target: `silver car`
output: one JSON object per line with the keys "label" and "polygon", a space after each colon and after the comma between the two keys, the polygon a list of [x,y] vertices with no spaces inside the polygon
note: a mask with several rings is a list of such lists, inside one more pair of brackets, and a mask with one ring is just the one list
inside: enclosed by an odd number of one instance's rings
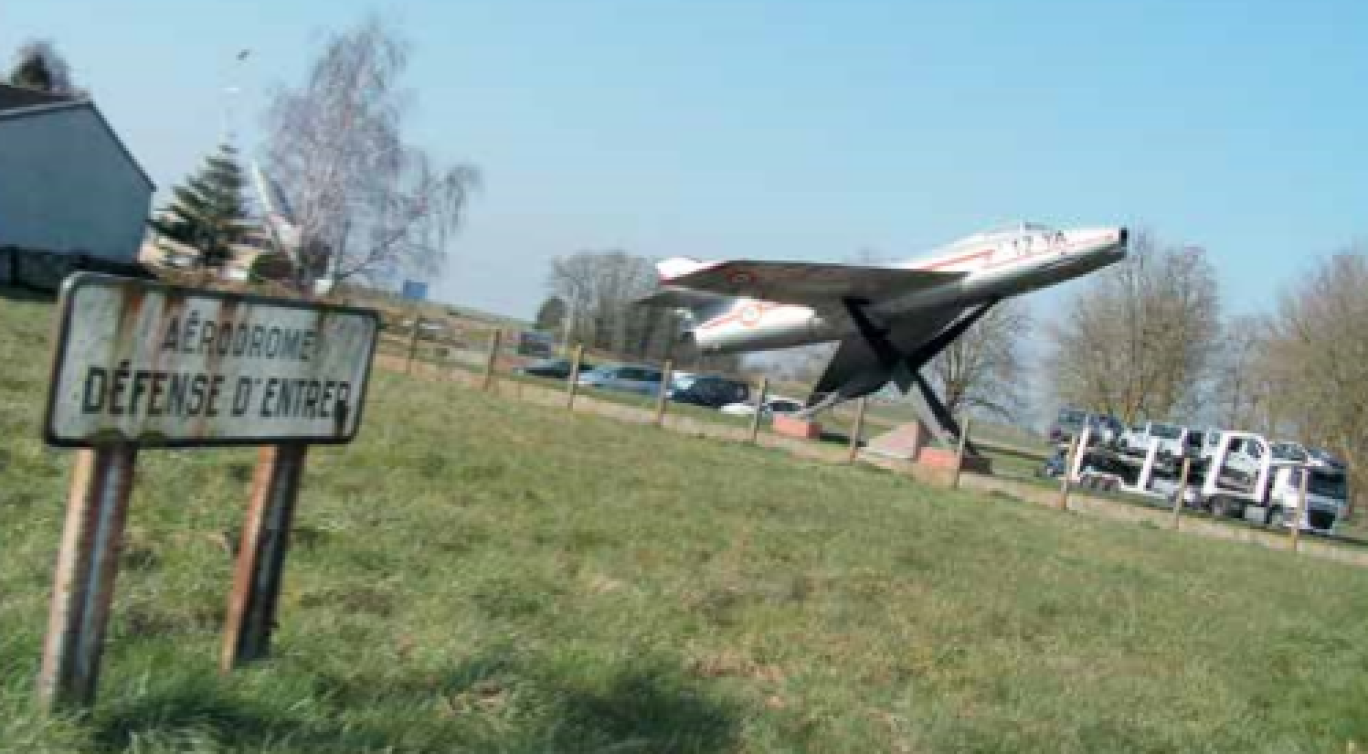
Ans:
{"label": "silver car", "polygon": [[613,364],[601,366],[580,375],[578,384],[586,387],[627,392],[650,396],[657,396],[661,387],[662,371],[653,367],[637,365]]}

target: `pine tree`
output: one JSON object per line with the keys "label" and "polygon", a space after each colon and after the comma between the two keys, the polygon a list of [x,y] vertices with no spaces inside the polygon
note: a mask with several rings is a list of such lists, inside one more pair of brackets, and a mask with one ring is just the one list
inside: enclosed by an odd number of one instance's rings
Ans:
{"label": "pine tree", "polygon": [[246,201],[243,193],[246,182],[235,148],[225,144],[213,155],[207,158],[204,166],[183,185],[173,189],[174,200],[165,217],[152,221],[158,231],[179,242],[193,247],[201,253],[201,265],[210,268],[219,268],[233,256],[233,246],[249,239],[254,234],[254,224],[248,218]]}
{"label": "pine tree", "polygon": [[551,296],[542,303],[536,314],[534,325],[536,329],[545,332],[554,332],[559,330],[564,323],[567,315],[567,306],[564,300],[556,296]]}

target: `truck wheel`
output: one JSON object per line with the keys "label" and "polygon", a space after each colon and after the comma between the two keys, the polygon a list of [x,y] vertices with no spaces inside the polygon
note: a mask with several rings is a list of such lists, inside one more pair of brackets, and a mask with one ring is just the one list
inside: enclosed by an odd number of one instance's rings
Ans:
{"label": "truck wheel", "polygon": [[1218,497],[1213,499],[1212,504],[1212,512],[1215,517],[1222,518],[1232,518],[1237,516],[1236,505],[1234,501],[1226,497]]}
{"label": "truck wheel", "polygon": [[1267,525],[1278,529],[1285,528],[1287,523],[1286,511],[1281,507],[1275,507],[1270,510],[1267,519]]}

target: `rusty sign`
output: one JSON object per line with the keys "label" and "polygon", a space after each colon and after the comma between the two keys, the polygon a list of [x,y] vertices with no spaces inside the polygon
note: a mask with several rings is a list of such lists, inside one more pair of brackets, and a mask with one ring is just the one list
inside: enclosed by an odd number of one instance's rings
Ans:
{"label": "rusty sign", "polygon": [[378,316],[369,310],[183,288],[104,275],[80,274],[67,279],[62,288],[58,337],[44,425],[45,440],[55,446],[86,447],[115,443],[167,446],[255,445],[292,442],[331,444],[350,442],[359,427],[378,330]]}

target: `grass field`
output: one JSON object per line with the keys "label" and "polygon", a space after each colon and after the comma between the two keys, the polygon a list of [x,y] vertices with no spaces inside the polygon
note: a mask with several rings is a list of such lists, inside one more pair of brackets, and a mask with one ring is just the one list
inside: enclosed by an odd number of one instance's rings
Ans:
{"label": "grass field", "polygon": [[244,451],[149,451],[142,457],[98,707],[90,717],[45,719],[34,714],[32,696],[71,455],[44,449],[36,438],[51,306],[0,297],[0,749],[5,751],[868,752],[1344,751],[1368,746],[1368,573],[1321,561],[934,489],[882,471],[803,463],[780,454],[509,402],[457,387],[379,373],[361,440],[351,447],[313,451],[284,591],[276,657],[248,671],[222,678],[214,667],[232,565],[227,549],[242,516],[254,454]]}

